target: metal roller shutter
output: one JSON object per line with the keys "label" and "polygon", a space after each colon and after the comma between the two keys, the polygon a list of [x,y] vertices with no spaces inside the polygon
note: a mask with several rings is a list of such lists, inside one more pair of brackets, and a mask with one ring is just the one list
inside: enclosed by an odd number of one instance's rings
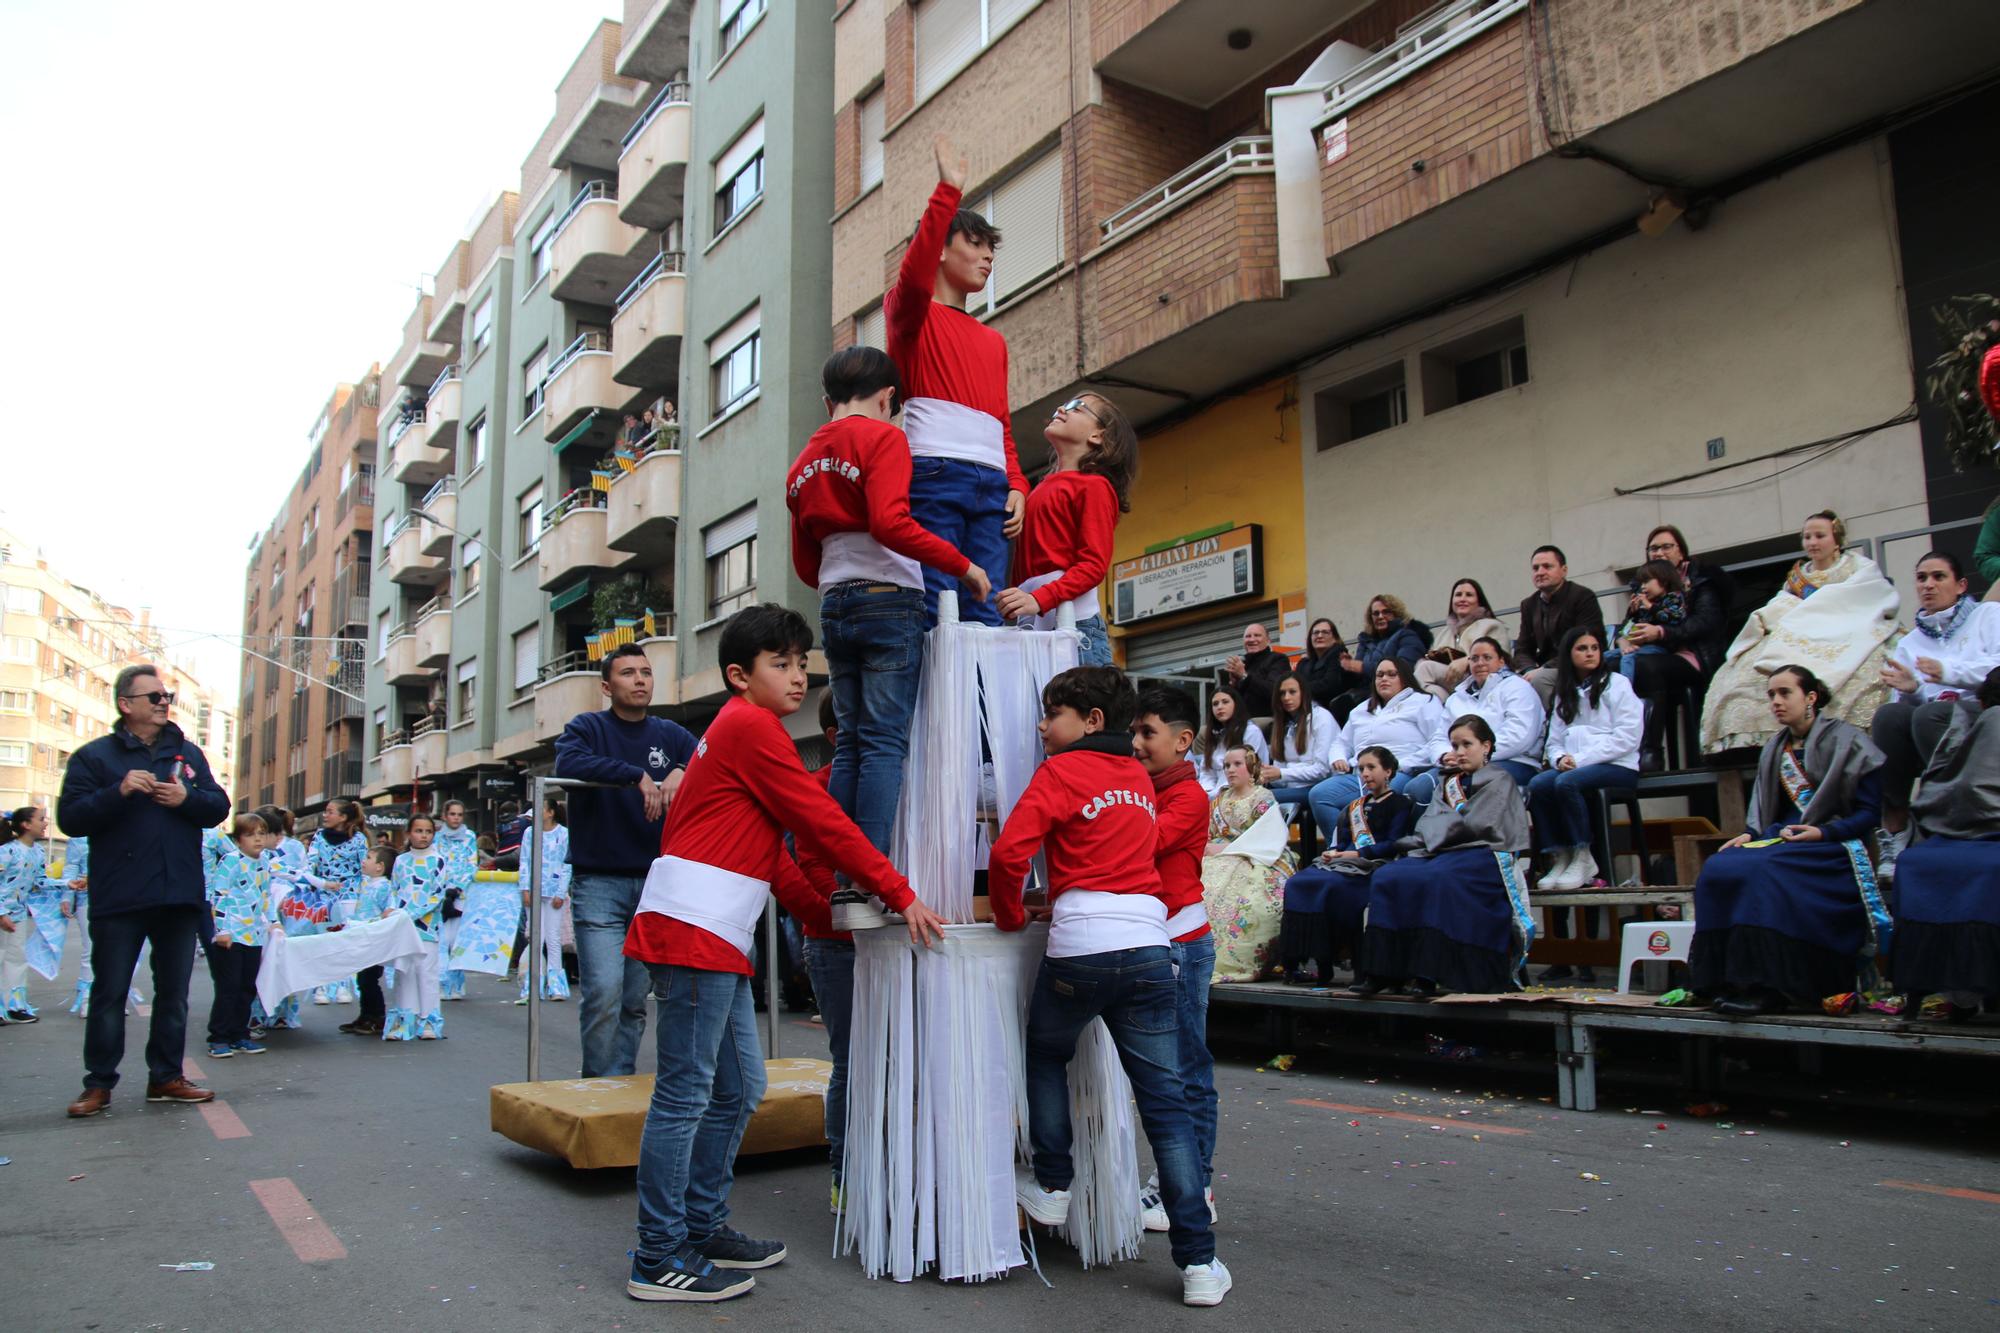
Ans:
{"label": "metal roller shutter", "polygon": [[1211,619],[1125,638],[1127,674],[1172,675],[1211,675],[1230,656],[1241,652],[1243,627],[1259,620],[1268,625],[1277,623],[1277,608],[1275,602],[1231,610]]}

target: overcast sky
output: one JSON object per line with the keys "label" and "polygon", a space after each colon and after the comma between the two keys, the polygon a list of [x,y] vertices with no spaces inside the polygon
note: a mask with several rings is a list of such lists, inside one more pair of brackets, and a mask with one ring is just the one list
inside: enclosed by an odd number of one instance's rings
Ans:
{"label": "overcast sky", "polygon": [[392,356],[419,284],[499,189],[517,187],[519,164],[554,111],[554,88],[601,18],[618,16],[618,0],[351,0],[341,4],[0,0],[0,129],[14,201],[0,212],[0,252],[9,257],[0,348],[10,384],[0,522],[40,548],[54,569],[119,604],[145,607],[229,700],[236,698],[237,646],[203,636],[240,632],[246,544],[267,524],[304,462],[307,434],[333,386]]}

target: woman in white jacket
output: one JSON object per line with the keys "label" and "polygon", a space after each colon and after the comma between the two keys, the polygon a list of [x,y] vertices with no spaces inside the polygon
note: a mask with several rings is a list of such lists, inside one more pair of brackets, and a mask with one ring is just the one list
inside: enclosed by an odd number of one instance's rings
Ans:
{"label": "woman in white jacket", "polygon": [[1351,712],[1340,734],[1341,755],[1332,762],[1333,773],[1313,786],[1309,800],[1328,846],[1332,845],[1342,813],[1362,792],[1358,776],[1352,772],[1350,758],[1375,745],[1393,752],[1398,766],[1389,788],[1400,793],[1436,761],[1431,752],[1431,740],[1448,726],[1436,697],[1419,687],[1411,664],[1398,658],[1385,658],[1374,668],[1371,698]]}
{"label": "woman in white jacket", "polygon": [[1455,765],[1448,730],[1458,719],[1475,714],[1483,718],[1497,738],[1491,764],[1510,774],[1524,794],[1541,768],[1548,716],[1534,687],[1507,667],[1507,649],[1497,638],[1486,636],[1473,642],[1468,652],[1468,675],[1443,704],[1439,726],[1429,742],[1429,751],[1439,768],[1414,780],[1404,794],[1421,807],[1433,800],[1436,779]]}
{"label": "woman in white jacket", "polygon": [[1587,793],[1604,788],[1631,789],[1637,786],[1644,711],[1628,680],[1604,664],[1602,633],[1580,626],[1566,635],[1557,657],[1557,675],[1544,754],[1548,767],[1529,783],[1528,802],[1545,860],[1539,886],[1543,889],[1575,889],[1595,879],[1600,872],[1590,848],[1592,829]]}
{"label": "woman in white jacket", "polygon": [[1272,734],[1269,744],[1270,760],[1261,766],[1259,780],[1280,804],[1290,807],[1308,799],[1315,784],[1333,772],[1334,763],[1347,761],[1337,725],[1328,709],[1312,703],[1309,685],[1304,674],[1295,670],[1280,678],[1273,692]]}

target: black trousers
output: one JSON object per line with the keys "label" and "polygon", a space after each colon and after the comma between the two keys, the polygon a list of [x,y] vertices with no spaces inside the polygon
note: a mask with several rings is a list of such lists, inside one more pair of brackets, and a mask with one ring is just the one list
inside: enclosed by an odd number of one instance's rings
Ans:
{"label": "black trousers", "polygon": [[1678,655],[1649,653],[1636,658],[1633,683],[1635,695],[1647,703],[1641,746],[1644,752],[1657,752],[1663,749],[1662,726],[1668,711],[1664,703],[1683,688],[1699,685],[1702,672]]}
{"label": "black trousers", "polygon": [[198,944],[213,921],[206,904],[156,907],[114,914],[92,912],[89,921],[94,971],[85,1036],[85,1088],[113,1089],[125,1046],[125,1006],[141,947],[150,941],[154,996],[145,1054],[149,1083],[157,1086],[183,1077],[189,985]]}
{"label": "black trousers", "polygon": [[357,990],[360,1007],[359,1020],[382,1025],[385,1019],[385,1003],[382,983],[384,968],[378,965],[363,970],[357,974]]}
{"label": "black trousers", "polygon": [[1893,700],[1878,707],[1871,726],[1871,738],[1884,753],[1883,796],[1886,805],[1897,810],[1907,809],[1914,785],[1958,708],[1974,706],[1971,701],[1939,701],[1919,704]]}
{"label": "black trousers", "polygon": [[208,965],[213,984],[214,994],[208,1026],[208,1041],[212,1044],[232,1044],[247,1040],[250,1014],[263,950],[260,946],[233,944],[225,948],[211,941],[207,950]]}

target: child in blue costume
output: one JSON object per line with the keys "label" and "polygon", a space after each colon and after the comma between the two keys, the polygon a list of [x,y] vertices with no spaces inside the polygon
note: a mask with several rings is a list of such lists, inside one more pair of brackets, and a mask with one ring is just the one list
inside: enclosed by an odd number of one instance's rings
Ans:
{"label": "child in blue costume", "polygon": [[50,903],[58,901],[62,885],[48,878],[46,851],[40,841],[48,823],[46,813],[38,807],[24,806],[9,813],[0,832],[0,908],[0,1009],[0,1024],[38,1022],[37,1011],[28,1003],[26,987],[28,937],[35,927],[31,918],[30,899],[38,896]]}
{"label": "child in blue costume", "polygon": [[228,1059],[238,1054],[263,1053],[267,1048],[249,1035],[250,1010],[263,951],[270,926],[271,878],[260,859],[268,834],[260,817],[245,813],[233,817],[228,851],[205,862],[205,889],[214,922],[207,958],[215,992],[208,1027],[208,1056]]}
{"label": "child in blue costume", "polygon": [[444,1023],[439,1006],[439,945],[442,908],[449,872],[445,859],[432,847],[438,824],[428,813],[413,814],[408,829],[408,850],[396,858],[391,875],[391,908],[408,912],[424,945],[417,965],[402,971],[398,977],[394,1004],[387,1009],[383,1040],[432,1040],[444,1037]]}
{"label": "child in blue costume", "polygon": [[[466,822],[466,807],[462,801],[452,800],[442,807],[442,823],[433,845],[446,862],[448,873],[440,955],[448,957],[458,933],[464,895],[470,890],[478,865],[477,834]],[[440,1000],[463,1000],[465,996],[465,973],[458,969],[445,969],[440,973]]]}
{"label": "child in blue costume", "polygon": [[[562,925],[572,869],[568,863],[569,836],[560,804],[552,797],[545,804],[540,837],[523,845],[537,848],[542,866],[542,906],[538,929],[544,967],[542,998],[562,1002],[569,997],[569,987],[561,956]],[[526,1004],[533,969],[531,959],[523,959],[519,1004]],[[524,863],[522,883],[524,910],[532,910],[529,865]]]}
{"label": "child in blue costume", "polygon": [[[322,811],[321,828],[315,832],[306,850],[306,872],[339,903],[332,915],[339,920],[354,919],[362,859],[366,852],[365,817],[358,802],[348,799],[332,801]],[[356,998],[353,979],[315,989],[314,1002],[350,1003]]]}

